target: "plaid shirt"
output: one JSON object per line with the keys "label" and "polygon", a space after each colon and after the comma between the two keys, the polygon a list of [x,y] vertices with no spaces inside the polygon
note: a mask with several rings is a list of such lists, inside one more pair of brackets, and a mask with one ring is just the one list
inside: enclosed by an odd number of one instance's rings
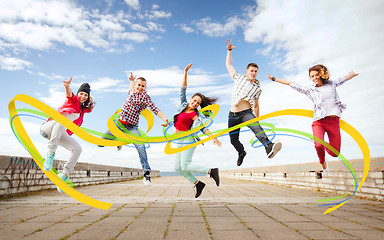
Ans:
{"label": "plaid shirt", "polygon": [[232,77],[235,83],[235,86],[232,93],[231,106],[234,106],[238,104],[241,100],[245,100],[249,102],[251,106],[251,108],[253,108],[254,100],[253,102],[254,99],[258,100],[262,91],[260,85],[259,81],[256,79],[254,83],[251,83],[248,78],[244,75],[237,73]]}
{"label": "plaid shirt", "polygon": [[[323,118],[327,116],[325,105],[321,93],[313,82],[310,84],[303,84],[296,82],[291,82],[290,85],[293,89],[306,95],[313,101],[314,105],[314,121],[316,121]],[[333,95],[332,93],[333,98],[333,102],[339,107],[340,111],[341,112],[345,110],[346,106],[346,105],[339,100],[339,97],[335,88],[341,85],[347,81],[345,78],[340,78],[336,80],[329,80],[324,83],[327,85],[331,85],[332,87]]]}
{"label": "plaid shirt", "polygon": [[139,117],[142,111],[148,107],[149,107],[152,112],[157,115],[157,114],[160,110],[155,105],[145,90],[143,93],[138,93],[133,89],[132,89],[128,91],[128,96],[122,106],[119,116],[122,121],[126,122],[135,126],[139,126]]}

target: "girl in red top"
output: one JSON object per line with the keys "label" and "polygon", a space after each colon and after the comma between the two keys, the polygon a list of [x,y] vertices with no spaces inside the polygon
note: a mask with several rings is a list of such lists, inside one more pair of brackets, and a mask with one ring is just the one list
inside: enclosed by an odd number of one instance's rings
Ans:
{"label": "girl in red top", "polygon": [[[68,149],[71,153],[69,160],[65,163],[63,172],[58,175],[60,177],[65,181],[69,178],[69,174],[74,168],[82,150],[81,146],[71,136],[73,133],[67,129],[62,125],[54,120],[48,119],[41,127],[40,132],[42,136],[48,139],[48,149],[47,156],[43,165],[44,171],[49,171],[52,169],[52,165],[56,150],[59,145]],[[65,87],[67,99],[61,107],[57,111],[76,124],[76,125],[81,126],[83,119],[84,113],[88,113],[91,112],[94,106],[93,100],[90,94],[90,87],[88,83],[83,83],[78,90],[77,94],[73,94],[70,85],[72,78],[67,81],[63,81]],[[58,188],[60,192],[62,191]]]}
{"label": "girl in red top", "polygon": [[[183,82],[180,93],[181,104],[174,118],[174,125],[177,133],[183,132],[199,126],[203,124],[203,116],[198,112],[197,108],[200,106],[201,108],[213,104],[217,101],[217,98],[210,98],[196,92],[188,102],[186,98],[187,80],[187,72],[193,64],[189,64],[185,69]],[[194,184],[196,189],[195,198],[198,198],[201,194],[206,184],[198,180],[191,172],[196,172],[204,174],[209,174],[214,180],[219,187],[219,172],[218,168],[208,168],[192,163],[192,158],[196,147],[191,148],[175,154],[174,166],[174,170],[181,175]],[[195,133],[193,138],[188,138],[178,139],[176,142],[179,148],[199,140]],[[204,134],[210,135],[210,131],[204,126],[201,130]],[[214,145],[221,146],[220,142],[216,137],[213,140]]]}

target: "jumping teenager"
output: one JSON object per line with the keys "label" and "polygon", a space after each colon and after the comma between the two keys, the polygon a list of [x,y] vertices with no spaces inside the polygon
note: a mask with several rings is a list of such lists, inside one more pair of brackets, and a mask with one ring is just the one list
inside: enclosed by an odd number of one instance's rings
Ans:
{"label": "jumping teenager", "polygon": [[[259,68],[256,63],[249,63],[246,69],[246,75],[239,74],[232,65],[232,50],[235,48],[232,43],[232,39],[226,42],[227,47],[226,67],[231,77],[234,81],[234,87],[232,93],[231,106],[228,118],[228,127],[230,128],[247,121],[259,117],[259,102],[258,100],[262,91],[259,82],[256,78],[258,73]],[[282,147],[281,142],[277,141],[274,143],[269,140],[259,122],[256,122],[249,126],[248,126],[253,132],[260,142],[264,145],[268,158],[273,158]],[[231,143],[238,152],[237,166],[241,165],[246,154],[244,147],[239,140],[240,128],[230,131],[230,139]]]}
{"label": "jumping teenager", "polygon": [[325,150],[333,157],[337,157],[339,154],[341,145],[341,141],[339,121],[341,113],[346,107],[346,105],[340,101],[337,93],[336,88],[340,86],[347,81],[358,75],[358,74],[352,71],[342,78],[334,80],[330,80],[330,75],[327,68],[323,65],[319,64],[309,68],[309,76],[312,81],[311,84],[303,84],[275,77],[272,77],[267,73],[270,80],[291,86],[293,89],[306,95],[311,99],[314,104],[314,113],[312,126],[313,134],[316,137],[324,141],[324,136],[327,132],[329,143],[337,152],[336,154],[321,144],[315,141],[315,148],[321,165],[326,176],[329,172],[329,168],[325,159]]}
{"label": "jumping teenager", "polygon": [[[62,172],[58,175],[64,182],[69,178],[69,174],[74,168],[81,153],[82,149],[78,142],[74,138],[70,137],[73,133],[55,120],[49,119],[40,127],[40,132],[42,136],[48,139],[48,149],[47,156],[44,162],[43,167],[45,171],[50,171],[52,168],[53,161],[57,147],[59,145],[71,151],[70,157],[65,164]],[[77,125],[81,126],[83,119],[84,113],[88,113],[91,112],[94,106],[93,100],[90,94],[91,89],[88,83],[83,83],[79,88],[76,95],[71,91],[70,84],[72,79],[71,77],[68,81],[63,81],[67,98],[62,106],[56,110]],[[58,188],[57,188],[60,193],[62,191]]]}
{"label": "jumping teenager", "polygon": [[[148,107],[151,111],[165,122],[162,126],[167,126],[168,120],[162,112],[155,105],[152,101],[146,90],[147,83],[145,78],[139,77],[135,83],[136,76],[133,76],[132,71],[129,78],[130,82],[128,96],[122,106],[118,121],[130,132],[134,134],[141,135],[138,129],[139,123],[139,117],[142,111]],[[139,155],[140,162],[142,166],[143,172],[143,183],[146,185],[152,185],[150,176],[151,170],[146,152],[145,145],[137,143],[133,143]],[[109,130],[104,134],[112,136],[111,132]],[[122,146],[118,146],[118,150],[120,150]],[[110,137],[107,139],[111,139]]]}
{"label": "jumping teenager", "polygon": [[[203,117],[199,112],[197,108],[200,106],[201,108],[213,104],[218,100],[215,98],[209,98],[200,93],[195,93],[188,103],[186,96],[187,82],[187,73],[193,64],[189,64],[185,69],[184,73],[184,77],[181,88],[180,95],[180,106],[173,119],[176,132],[174,133],[180,133],[202,125],[203,123]],[[195,198],[198,198],[201,194],[206,184],[196,178],[192,173],[193,172],[208,174],[213,178],[217,186],[220,184],[218,168],[208,168],[192,163],[192,158],[196,147],[194,147],[175,154],[174,163],[174,170],[181,175],[194,184],[196,189]],[[199,140],[195,133],[192,138],[186,138],[177,140],[177,146],[180,147],[193,143]],[[215,137],[213,140],[214,145],[221,147],[220,141]],[[205,134],[210,135],[210,131],[204,127],[200,130]]]}

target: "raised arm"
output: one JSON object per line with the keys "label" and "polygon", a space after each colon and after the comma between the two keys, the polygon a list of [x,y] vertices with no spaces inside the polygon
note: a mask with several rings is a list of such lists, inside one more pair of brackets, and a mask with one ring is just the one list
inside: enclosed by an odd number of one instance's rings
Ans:
{"label": "raised arm", "polygon": [[68,97],[72,97],[73,92],[72,91],[70,87],[70,82],[71,84],[72,76],[69,80],[65,81],[63,81],[65,88],[66,92],[66,96]]}
{"label": "raised arm", "polygon": [[347,80],[349,80],[353,78],[354,77],[358,76],[360,74],[358,73],[354,73],[356,72],[352,71],[350,72],[345,76],[343,77]]}
{"label": "raised arm", "polygon": [[227,47],[226,65],[226,67],[231,77],[232,78],[236,73],[236,71],[232,64],[232,50],[237,47],[234,47],[232,44],[233,40],[231,38],[230,40],[228,39],[227,43],[226,41]]}
{"label": "raised arm", "polygon": [[288,85],[292,84],[291,83],[291,81],[275,77],[271,77],[268,72],[267,74],[268,78],[273,81],[277,81],[276,82]]}
{"label": "raised arm", "polygon": [[190,64],[185,67],[184,76],[182,84],[182,86],[187,86],[187,74],[192,65],[192,63]]}
{"label": "raised arm", "polygon": [[130,83],[129,90],[134,89],[134,81],[136,78],[136,74],[134,77],[131,71],[130,73],[130,78],[129,76]]}

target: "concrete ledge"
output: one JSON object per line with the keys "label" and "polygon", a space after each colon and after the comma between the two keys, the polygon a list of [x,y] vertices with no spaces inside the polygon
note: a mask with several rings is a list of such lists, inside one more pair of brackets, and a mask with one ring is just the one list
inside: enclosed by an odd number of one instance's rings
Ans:
{"label": "concrete ledge", "polygon": [[[352,174],[341,161],[329,161],[330,172],[329,176],[324,177],[319,164],[317,163],[293,164],[276,166],[238,169],[220,171],[220,177],[225,178],[262,182],[272,184],[288,186],[295,188],[308,189],[319,191],[325,191],[340,194],[344,194],[354,190],[355,182]],[[367,178],[362,186],[356,194],[357,196],[374,200],[384,201],[384,157],[371,158],[370,169]],[[363,176],[364,164],[363,159],[348,160],[352,166],[356,174],[356,183],[358,187]]]}
{"label": "concrete ledge", "polygon": [[[0,196],[11,196],[17,194],[53,188],[55,188],[55,186],[38,167],[32,158],[0,155]],[[124,181],[144,176],[141,169],[92,164],[86,163],[77,163],[73,172],[70,173],[70,180],[77,186],[90,185]],[[53,164],[53,168],[60,170],[64,167],[65,161],[59,160],[55,160]],[[151,177],[160,177],[160,171],[154,169],[151,173]]]}

